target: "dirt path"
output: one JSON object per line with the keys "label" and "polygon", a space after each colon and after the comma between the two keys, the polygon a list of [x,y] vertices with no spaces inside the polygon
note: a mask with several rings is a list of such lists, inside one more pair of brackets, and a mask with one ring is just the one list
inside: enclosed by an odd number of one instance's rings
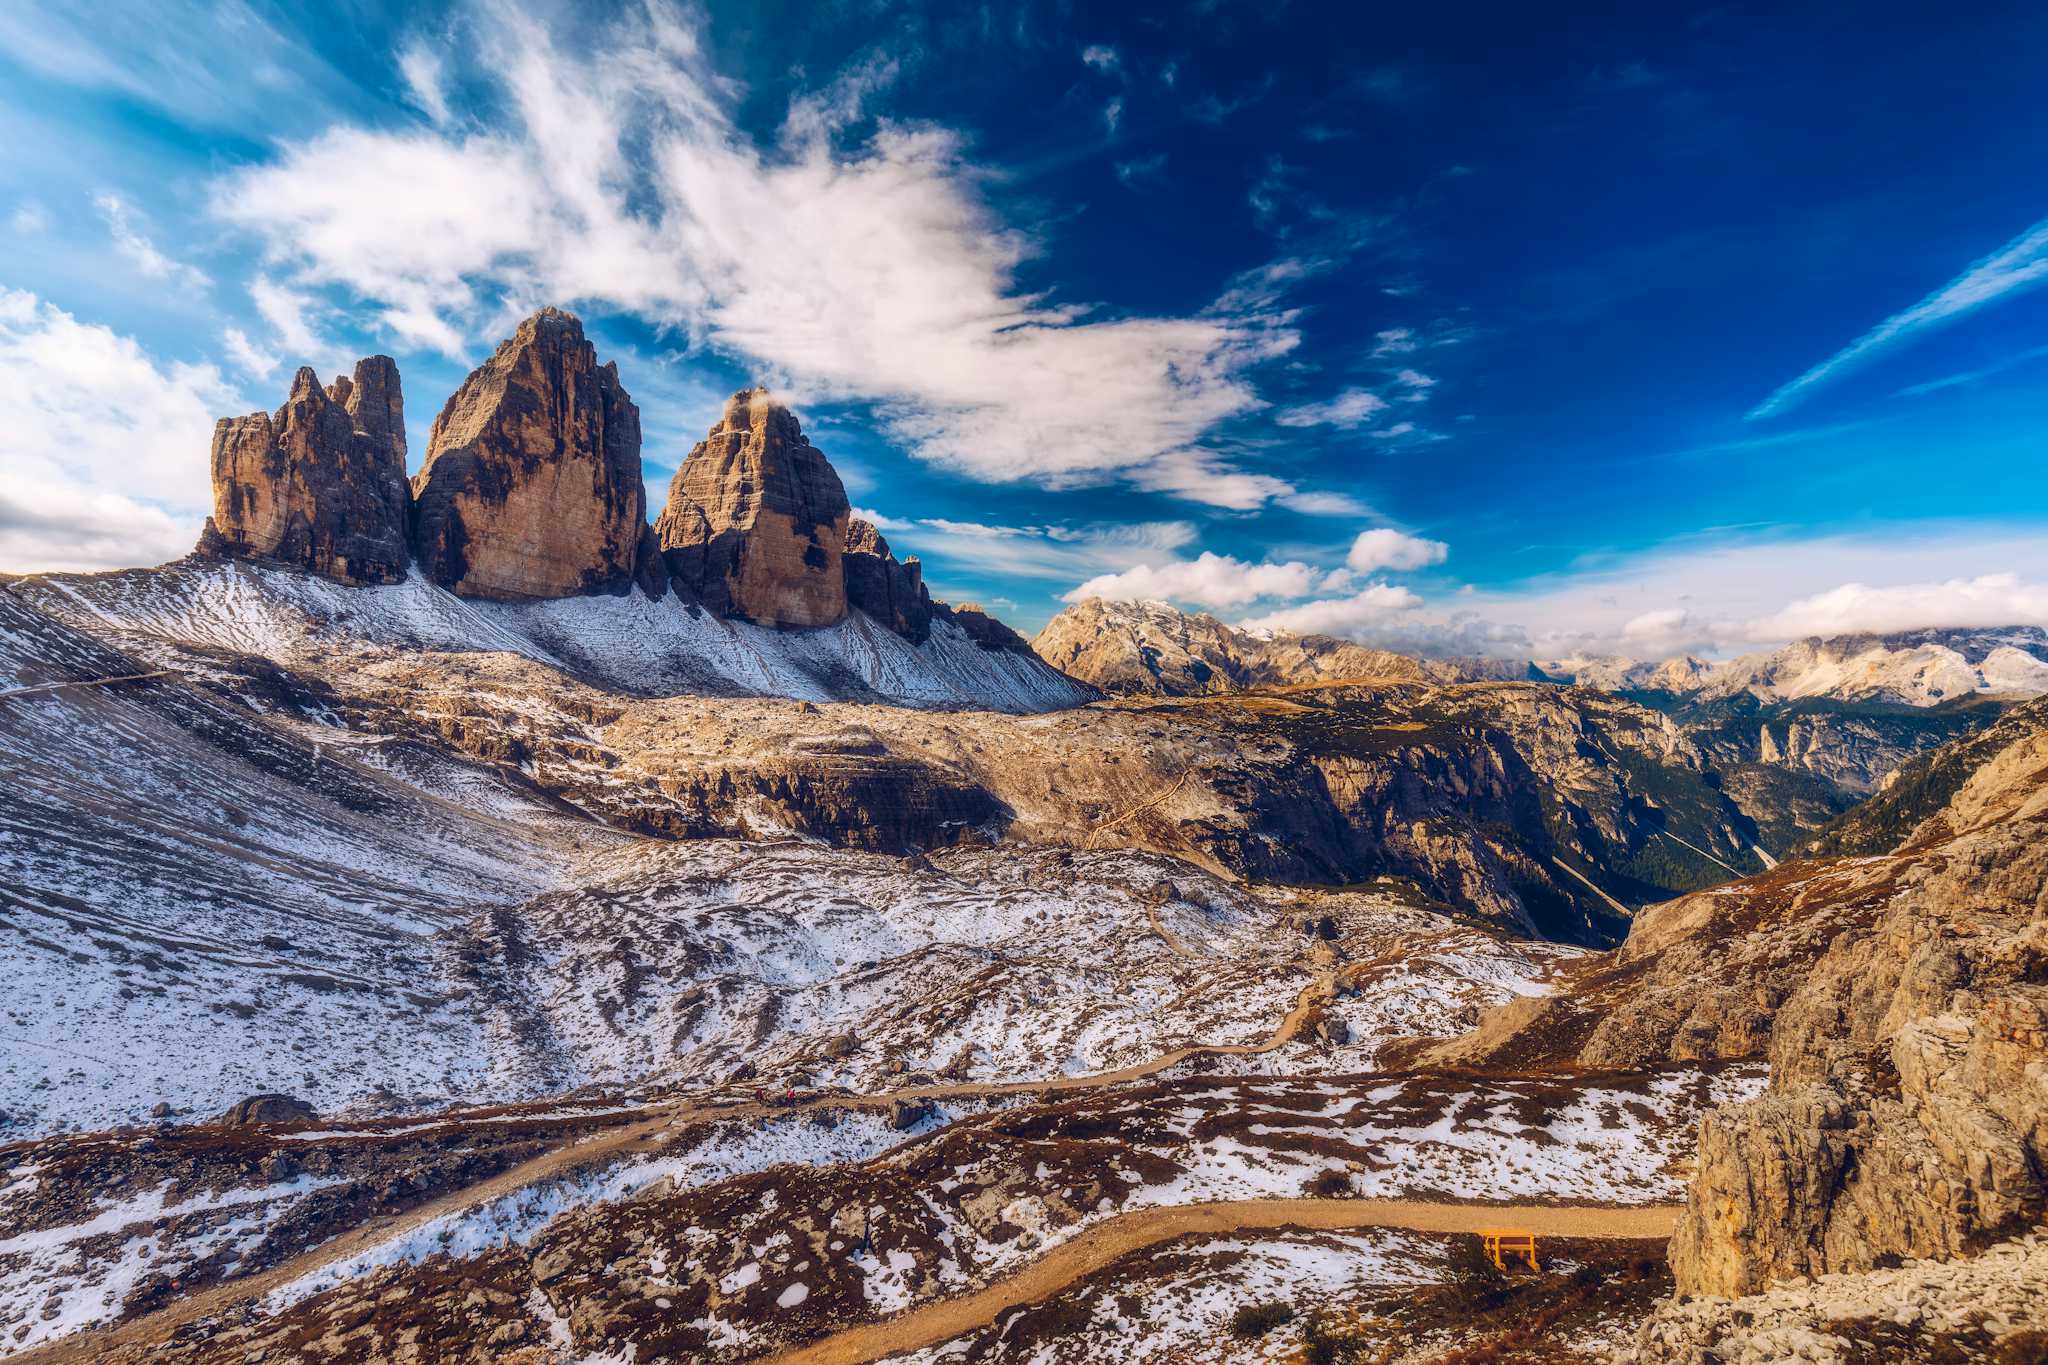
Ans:
{"label": "dirt path", "polygon": [[1086,850],[1098,847],[1096,841],[1099,837],[1110,833],[1142,814],[1163,804],[1181,790],[1193,775],[1190,769],[1182,773],[1171,786],[1152,798],[1131,807],[1114,817],[1095,826],[1088,834],[1082,845]]}
{"label": "dirt path", "polygon": [[664,1130],[699,1122],[780,1116],[813,1108],[888,1109],[896,1099],[960,1099],[1098,1088],[1148,1078],[1196,1055],[1254,1055],[1275,1050],[1293,1039],[1312,1010],[1330,998],[1335,977],[1323,971],[1301,992],[1293,1008],[1268,1038],[1255,1044],[1201,1044],[1178,1049],[1144,1063],[1110,1072],[1028,1081],[911,1087],[866,1096],[816,1095],[790,1106],[686,1103],[653,1111],[647,1119],[554,1149],[488,1179],[441,1196],[403,1214],[365,1223],[270,1269],[201,1289],[159,1310],[110,1327],[75,1334],[6,1358],[10,1365],[91,1365],[118,1350],[158,1342],[185,1326],[249,1303],[284,1285],[409,1234],[439,1218],[471,1209],[536,1184],[661,1148]]}
{"label": "dirt path", "polygon": [[1330,1230],[1381,1227],[1443,1233],[1471,1232],[1502,1225],[1531,1231],[1539,1237],[1665,1238],[1674,1228],[1678,1207],[1600,1208],[1459,1205],[1402,1200],[1273,1199],[1223,1202],[1144,1210],[1099,1222],[1038,1260],[980,1290],[932,1303],[885,1320],[849,1329],[808,1346],[770,1357],[766,1365],[859,1365],[944,1342],[989,1324],[1008,1309],[1048,1299],[1086,1276],[1134,1252],[1189,1233],[1227,1234],[1249,1230],[1299,1227]]}

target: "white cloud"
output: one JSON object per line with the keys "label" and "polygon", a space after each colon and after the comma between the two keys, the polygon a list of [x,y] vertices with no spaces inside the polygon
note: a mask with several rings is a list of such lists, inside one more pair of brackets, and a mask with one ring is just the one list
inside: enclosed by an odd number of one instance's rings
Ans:
{"label": "white cloud", "polygon": [[1113,136],[1117,131],[1121,121],[1125,102],[1119,97],[1110,99],[1103,108],[1103,118],[1107,132]]}
{"label": "white cloud", "polygon": [[210,506],[209,445],[216,415],[242,410],[243,402],[212,365],[159,364],[132,339],[78,319],[26,292],[0,292],[0,409],[9,415],[0,426],[0,567],[10,571],[99,568],[158,562],[188,551]]}
{"label": "white cloud", "polygon": [[279,284],[259,273],[249,284],[249,293],[259,313],[275,331],[286,352],[298,364],[311,363],[315,357],[326,353],[329,347],[315,332],[312,321],[318,306],[310,295]]}
{"label": "white cloud", "polygon": [[1240,625],[1250,629],[1301,634],[1328,634],[1364,639],[1396,627],[1422,605],[1422,598],[1406,587],[1374,582],[1351,596],[1305,603],[1241,621]]}
{"label": "white cloud", "polygon": [[889,537],[893,552],[947,563],[979,577],[1010,577],[1071,582],[1078,576],[1122,570],[1169,555],[1195,540],[1195,525],[1181,520],[1073,526],[1013,526],[933,518],[896,518],[870,509],[854,508],[853,514],[869,521]]}
{"label": "white cloud", "polygon": [[1369,573],[1383,570],[1406,571],[1427,567],[1444,562],[1448,554],[1448,547],[1444,542],[1410,535],[1390,528],[1375,528],[1360,532],[1347,553],[1346,565],[1357,573]]}
{"label": "white cloud", "polygon": [[1395,380],[1402,386],[1413,389],[1427,389],[1435,386],[1437,382],[1433,377],[1411,368],[1403,368],[1396,373]]}
{"label": "white cloud", "polygon": [[42,204],[34,200],[23,200],[8,217],[9,230],[17,236],[38,236],[49,230],[50,224],[49,214]]}
{"label": "white cloud", "polygon": [[878,401],[891,432],[921,457],[978,478],[1068,487],[1119,478],[1198,497],[1220,486],[1232,501],[1294,492],[1284,480],[1219,483],[1225,462],[1196,450],[1216,424],[1260,406],[1247,372],[1299,343],[1290,313],[1238,284],[1213,308],[1192,316],[1117,316],[1019,289],[1014,278],[1037,244],[992,217],[961,138],[942,128],[881,120],[871,138],[844,149],[814,112],[790,121],[775,148],[760,148],[733,120],[737,95],[711,65],[680,12],[659,4],[603,30],[603,60],[560,50],[550,32],[514,14],[475,24],[476,82],[495,82],[509,112],[501,126],[428,130],[339,127],[225,180],[218,196],[224,216],[261,236],[274,265],[300,287],[339,286],[379,304],[383,322],[406,342],[472,361],[473,344],[539,303],[591,301],[637,314],[747,359],[772,382],[821,397]]}
{"label": "white cloud", "polygon": [[1319,587],[1327,596],[1254,617],[1242,623],[1257,628],[1340,635],[1390,649],[1426,654],[1481,654],[1541,660],[1603,655],[1655,660],[1683,652],[1725,655],[1775,647],[1804,636],[1947,627],[2048,625],[2048,539],[2037,527],[1953,522],[1870,533],[1798,538],[1762,535],[1693,537],[1645,552],[1588,559],[1570,569],[1505,589],[1464,588],[1432,603],[1405,589],[1374,581],[1355,594],[1334,574]]}
{"label": "white cloud", "polygon": [[1185,449],[1165,453],[1126,475],[1141,490],[1161,492],[1193,501],[1232,510],[1247,511],[1257,509],[1269,501],[1298,495],[1294,485],[1277,477],[1236,469],[1205,451]]}
{"label": "white cloud", "polygon": [[1167,600],[1214,608],[1241,607],[1264,598],[1299,598],[1317,590],[1327,579],[1323,571],[1301,561],[1256,564],[1205,550],[1194,559],[1136,565],[1123,571],[1094,577],[1063,595],[1062,600],[1073,603],[1096,597],[1127,601]]}
{"label": "white cloud", "polygon": [[445,93],[445,77],[441,57],[422,40],[414,39],[399,53],[399,69],[413,103],[437,126],[450,123],[452,115]]}
{"label": "white cloud", "polygon": [[1115,47],[1097,44],[1085,47],[1081,53],[1081,60],[1086,64],[1101,72],[1113,72],[1120,67],[1120,55]]}
{"label": "white cloud", "polygon": [[279,357],[274,353],[262,351],[253,344],[241,328],[229,327],[222,334],[223,345],[230,359],[246,372],[257,378],[268,377],[279,365]]}
{"label": "white cloud", "polygon": [[1370,421],[1388,406],[1384,399],[1367,389],[1354,387],[1325,402],[1297,406],[1279,412],[1274,420],[1284,426],[1301,427],[1317,425],[1331,425],[1346,429],[1356,428]]}
{"label": "white cloud", "polygon": [[192,289],[203,289],[211,285],[211,279],[201,270],[165,256],[136,225],[130,208],[124,200],[111,192],[95,195],[94,204],[107,224],[117,252],[135,266],[145,277]]}
{"label": "white cloud", "polygon": [[1722,655],[1776,646],[1804,636],[1948,626],[2048,624],[2048,538],[2037,528],[1989,523],[1932,523],[1879,532],[1802,537],[1754,535],[1695,537],[1636,554],[1590,558],[1568,572],[1537,578],[1514,590],[1479,590],[1458,598],[1459,607],[1522,642],[1514,651],[1546,659],[1593,653],[1655,658],[1686,650]]}
{"label": "white cloud", "polygon": [[1922,626],[1991,627],[2019,624],[2048,624],[2048,582],[2029,582],[2010,572],[1930,582],[1896,583],[1885,587],[1853,582],[1796,600],[1774,614],[1748,623],[1745,630],[1753,639],[1772,640],[1813,635],[1893,632]]}
{"label": "white cloud", "polygon": [[1119,180],[1128,188],[1137,189],[1146,183],[1162,177],[1167,161],[1167,156],[1163,151],[1152,155],[1115,163],[1115,172]]}
{"label": "white cloud", "polygon": [[1774,416],[1797,404],[1815,387],[1858,366],[1895,345],[1919,333],[1954,320],[1988,303],[2048,283],[2048,220],[2042,220],[1994,252],[1973,263],[1964,272],[1911,307],[1892,315],[1832,356],[1776,390],[1747,415],[1751,420]]}
{"label": "white cloud", "polygon": [[1303,514],[1321,516],[1361,516],[1369,514],[1371,510],[1369,506],[1350,495],[1332,492],[1304,491],[1281,496],[1277,501],[1289,509]]}
{"label": "white cloud", "polygon": [[1411,353],[1420,348],[1421,343],[1412,329],[1403,327],[1383,330],[1376,333],[1376,341],[1371,353],[1376,359],[1394,355]]}

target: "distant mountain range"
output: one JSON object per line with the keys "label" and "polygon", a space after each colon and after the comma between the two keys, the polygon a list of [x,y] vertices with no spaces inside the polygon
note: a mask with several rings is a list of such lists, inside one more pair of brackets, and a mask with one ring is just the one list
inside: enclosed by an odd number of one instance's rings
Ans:
{"label": "distant mountain range", "polygon": [[1198,695],[1261,687],[1374,679],[1445,682],[1521,679],[1591,687],[1608,692],[1655,693],[1701,702],[1747,695],[1767,704],[1812,699],[1928,707],[1972,697],[2048,694],[2048,631],[2036,626],[1923,630],[1804,639],[1776,650],[1716,663],[1690,654],[1658,660],[1585,655],[1545,660],[1414,657],[1327,636],[1250,631],[1161,603],[1087,599],[1058,614],[1031,643],[1042,659],[1081,681],[1117,694]]}
{"label": "distant mountain range", "polygon": [[1231,627],[1209,615],[1184,613],[1161,601],[1134,602],[1089,598],[1058,614],[1031,642],[1039,657],[1068,675],[1115,695],[1205,696],[1257,687],[1381,679],[1445,683],[1534,678],[1526,663],[1483,658],[1418,658],[1328,636],[1252,631]]}
{"label": "distant mountain range", "polygon": [[2018,696],[2048,693],[2048,632],[2035,625],[1991,628],[1931,628],[1896,633],[1810,637],[1777,649],[1715,664],[1690,655],[1652,662],[1618,658],[1582,657],[1540,662],[1534,666],[1548,678],[1615,691],[1661,691],[1698,698],[1722,698],[1748,694],[1768,703],[1813,698],[1930,706],[1971,696],[1995,695]]}

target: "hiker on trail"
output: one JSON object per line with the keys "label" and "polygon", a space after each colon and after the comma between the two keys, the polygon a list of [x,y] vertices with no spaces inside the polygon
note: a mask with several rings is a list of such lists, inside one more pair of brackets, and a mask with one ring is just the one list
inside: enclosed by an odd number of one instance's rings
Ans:
{"label": "hiker on trail", "polygon": [[796,1100],[796,1093],[793,1087],[786,1090],[785,1097],[785,1103],[794,1107]]}

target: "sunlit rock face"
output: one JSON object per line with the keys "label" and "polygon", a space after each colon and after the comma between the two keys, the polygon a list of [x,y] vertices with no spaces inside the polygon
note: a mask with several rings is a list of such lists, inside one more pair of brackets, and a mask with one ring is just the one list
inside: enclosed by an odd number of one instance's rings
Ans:
{"label": "sunlit rock face", "polygon": [[679,467],[655,531],[676,589],[716,613],[767,625],[804,627],[834,624],[848,615],[848,589],[842,565],[851,510],[841,481],[821,452],[810,444],[793,414],[761,387],[734,394],[718,422]]}
{"label": "sunlit rock face", "polygon": [[639,412],[620,382],[615,364],[600,365],[577,317],[550,307],[527,319],[453,395],[435,421],[425,464],[413,482],[415,544],[422,568],[430,579],[462,596],[513,601],[625,592],[637,581],[656,592],[662,584],[647,526]]}
{"label": "sunlit rock face", "polygon": [[285,404],[273,414],[259,413],[218,421],[211,450],[214,510],[199,545],[203,553],[274,560],[348,584],[398,582],[411,562],[406,531],[411,499],[405,476],[406,450],[400,382],[394,361],[376,355],[359,361],[353,377],[338,377],[325,389],[312,368],[299,369]]}

